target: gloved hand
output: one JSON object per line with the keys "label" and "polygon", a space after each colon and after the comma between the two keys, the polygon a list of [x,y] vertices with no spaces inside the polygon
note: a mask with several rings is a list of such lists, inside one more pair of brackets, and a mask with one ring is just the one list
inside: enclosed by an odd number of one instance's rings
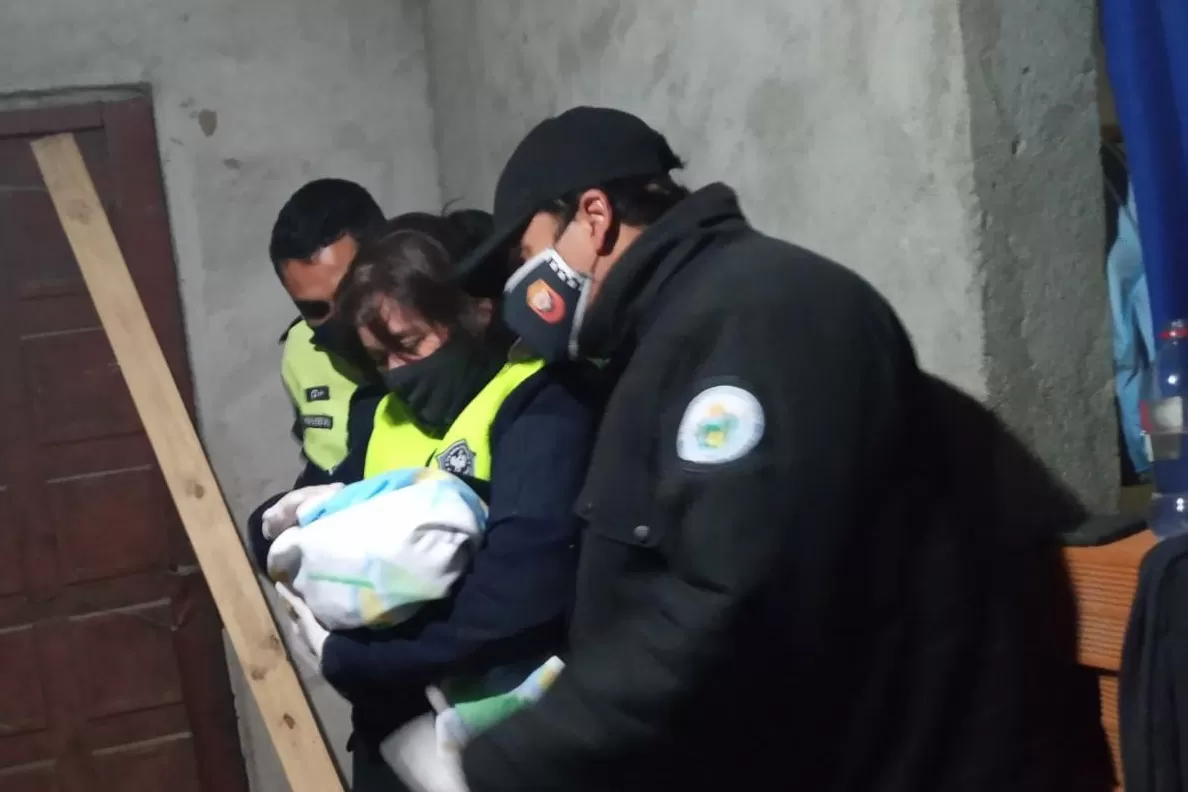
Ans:
{"label": "gloved hand", "polygon": [[561,659],[554,656],[536,670],[514,690],[487,698],[458,703],[452,706],[441,691],[433,686],[426,691],[431,705],[437,714],[435,726],[439,751],[444,755],[459,755],[467,742],[474,736],[539,700],[552,685],[566,665]]}
{"label": "gloved hand", "polygon": [[467,792],[467,786],[461,769],[460,754],[443,754],[439,751],[434,726],[434,714],[426,714],[409,722],[384,739],[379,748],[380,755],[412,792]]}
{"label": "gloved hand", "polygon": [[285,606],[287,613],[287,627],[291,637],[299,647],[306,649],[312,654],[316,666],[320,669],[325,644],[330,632],[321,625],[308,605],[285,585],[278,583],[275,587]]}
{"label": "gloved hand", "polygon": [[262,516],[261,532],[267,540],[274,540],[284,531],[297,525],[301,515],[325,501],[345,486],[341,482],[301,488],[291,491],[266,510]]}

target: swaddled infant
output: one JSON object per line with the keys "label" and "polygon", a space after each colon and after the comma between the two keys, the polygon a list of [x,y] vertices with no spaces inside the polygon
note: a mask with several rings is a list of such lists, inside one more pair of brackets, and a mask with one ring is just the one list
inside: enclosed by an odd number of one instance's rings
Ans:
{"label": "swaddled infant", "polygon": [[[410,618],[423,603],[446,597],[481,542],[486,526],[487,509],[476,493],[459,478],[432,468],[409,468],[375,476],[305,501],[296,512],[296,527],[279,533],[269,551],[267,567],[269,576],[301,597],[322,625],[330,630],[389,627]],[[283,501],[273,508],[285,509]]]}
{"label": "swaddled infant", "polygon": [[[269,578],[301,599],[321,626],[330,630],[391,627],[411,617],[424,603],[447,596],[483,540],[487,518],[486,505],[463,480],[433,468],[396,470],[343,487],[332,485],[295,490],[264,514],[265,534],[274,540],[267,559]],[[508,693],[471,686],[465,694],[447,679],[430,696],[437,714],[410,724],[386,741],[381,753],[401,774],[423,780],[440,772],[453,779],[450,769],[467,739],[540,697],[564,665],[553,657]],[[436,750],[425,756],[426,742],[436,742]]]}

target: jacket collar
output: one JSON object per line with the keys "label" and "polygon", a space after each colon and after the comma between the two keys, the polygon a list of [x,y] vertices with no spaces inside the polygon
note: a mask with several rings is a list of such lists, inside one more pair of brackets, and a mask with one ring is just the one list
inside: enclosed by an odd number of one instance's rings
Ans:
{"label": "jacket collar", "polygon": [[599,359],[613,358],[632,346],[646,328],[655,312],[657,300],[670,280],[711,243],[725,235],[749,228],[740,208],[736,193],[724,184],[715,183],[698,190],[675,206],[642,233],[613,266],[591,307],[579,335],[579,346],[584,357]]}

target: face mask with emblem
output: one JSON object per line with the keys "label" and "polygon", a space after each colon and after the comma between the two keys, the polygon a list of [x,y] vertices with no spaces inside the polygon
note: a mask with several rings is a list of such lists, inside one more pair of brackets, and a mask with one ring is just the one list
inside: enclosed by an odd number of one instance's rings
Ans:
{"label": "face mask with emblem", "polygon": [[505,285],[502,315],[507,326],[520,337],[524,345],[548,363],[580,357],[577,340],[589,299],[591,282],[590,277],[573,269],[555,249],[550,248],[528,260],[513,273]]}
{"label": "face mask with emblem", "polygon": [[402,402],[422,428],[435,434],[443,434],[471,401],[501,368],[505,355],[462,332],[456,332],[439,348],[428,356],[382,372],[383,382],[389,391]]}

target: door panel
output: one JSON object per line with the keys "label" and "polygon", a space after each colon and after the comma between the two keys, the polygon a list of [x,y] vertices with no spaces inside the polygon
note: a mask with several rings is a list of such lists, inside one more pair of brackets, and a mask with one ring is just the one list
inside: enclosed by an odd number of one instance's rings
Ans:
{"label": "door panel", "polygon": [[224,792],[246,792],[247,787],[218,619],[129,394],[28,147],[30,139],[54,132],[75,132],[174,376],[192,414],[192,396],[150,102],[138,99],[0,114],[0,579],[0,792]]}

